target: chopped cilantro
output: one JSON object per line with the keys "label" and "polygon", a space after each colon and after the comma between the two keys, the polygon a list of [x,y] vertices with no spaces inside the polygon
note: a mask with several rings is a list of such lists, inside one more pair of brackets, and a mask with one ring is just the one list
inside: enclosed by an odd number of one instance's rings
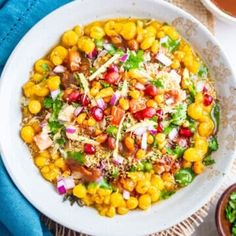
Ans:
{"label": "chopped cilantro", "polygon": [[190,98],[190,99],[193,103],[195,101],[195,97],[197,93],[196,90],[195,85],[193,83],[188,87]]}
{"label": "chopped cilantro", "polygon": [[164,88],[164,85],[161,79],[159,79],[161,78],[154,80],[151,82],[155,87],[160,88]]}
{"label": "chopped cilantro", "polygon": [[66,142],[65,138],[58,138],[57,140],[56,138],[56,143],[60,145],[61,146],[63,146]]}
{"label": "chopped cilantro", "polygon": [[57,99],[53,102],[52,107],[52,116],[55,120],[57,118],[60,111],[63,105],[63,102],[61,100]]}
{"label": "chopped cilantro", "polygon": [[201,77],[207,77],[208,72],[208,68],[204,65],[201,65],[198,72],[198,76]]}
{"label": "chopped cilantro", "polygon": [[52,108],[53,102],[54,102],[52,98],[50,97],[46,97],[43,102],[45,108],[47,109]]}
{"label": "chopped cilantro", "polygon": [[216,137],[211,138],[208,142],[208,143],[210,151],[214,151],[218,150],[218,142]]}
{"label": "chopped cilantro", "polygon": [[211,158],[213,157],[209,156],[211,155],[207,156],[203,159],[203,163],[205,166],[209,166],[215,163],[215,160]]}
{"label": "chopped cilantro", "polygon": [[220,107],[217,101],[213,108],[211,112],[211,116],[213,121],[215,125],[215,130],[216,132],[219,128],[220,116]]}
{"label": "chopped cilantro", "polygon": [[115,126],[112,125],[108,126],[106,130],[107,134],[112,135],[110,136],[116,137],[118,130],[119,129]]}
{"label": "chopped cilantro", "polygon": [[43,63],[42,65],[41,63],[41,68],[45,71],[43,72],[47,72],[51,69],[50,68],[47,63]]}
{"label": "chopped cilantro", "polygon": [[164,200],[172,196],[175,192],[176,191],[172,191],[165,190],[161,191],[161,195],[160,197],[163,201]]}
{"label": "chopped cilantro", "polygon": [[99,185],[101,188],[108,189],[112,190],[112,186],[107,182],[107,180],[103,178],[99,183]]}
{"label": "chopped cilantro", "polygon": [[158,121],[158,117],[156,115],[151,118],[149,119],[152,121],[157,122]]}
{"label": "chopped cilantro", "polygon": [[164,128],[164,133],[167,135],[170,133],[173,128],[176,128],[176,125],[172,124],[169,125]]}
{"label": "chopped cilantro", "polygon": [[50,131],[54,134],[55,134],[64,127],[59,121],[53,120],[51,121],[49,121],[48,124]]}
{"label": "chopped cilantro", "polygon": [[83,152],[79,151],[69,151],[67,152],[68,158],[72,159],[76,161],[80,164],[85,164],[86,160]]}
{"label": "chopped cilantro", "polygon": [[181,104],[176,108],[176,112],[172,115],[171,123],[177,125],[181,125],[181,124],[187,117],[187,106],[185,104]]}
{"label": "chopped cilantro", "polygon": [[110,87],[110,84],[104,81],[100,81],[101,85],[102,83],[103,88],[107,88]]}
{"label": "chopped cilantro", "polygon": [[103,48],[104,41],[101,39],[96,39],[95,42],[96,47],[99,48]]}
{"label": "chopped cilantro", "polygon": [[182,157],[183,154],[185,150],[183,147],[177,146],[173,149],[169,148],[167,148],[167,153],[171,155],[176,155],[178,159],[179,158]]}
{"label": "chopped cilantro", "polygon": [[172,39],[168,36],[167,36],[161,39],[161,45],[169,50],[170,53],[171,51],[171,53],[175,51],[179,48],[180,42],[180,40],[174,40]]}
{"label": "chopped cilantro", "polygon": [[129,52],[129,56],[127,60],[124,64],[124,69],[130,71],[128,70],[135,69],[139,68],[140,64],[140,63],[144,61],[143,55],[143,51],[141,50],[140,49],[137,53],[133,52]]}

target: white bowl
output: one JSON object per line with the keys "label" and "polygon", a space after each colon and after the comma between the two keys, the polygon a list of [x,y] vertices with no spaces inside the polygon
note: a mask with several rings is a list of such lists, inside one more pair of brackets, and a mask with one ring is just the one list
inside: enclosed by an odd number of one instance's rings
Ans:
{"label": "white bowl", "polygon": [[206,8],[214,15],[218,18],[228,23],[236,23],[236,17],[230,16],[230,15],[226,13],[218,7],[210,0],[201,0],[201,1]]}
{"label": "white bowl", "polygon": [[[42,20],[28,32],[15,49],[9,59],[2,74],[0,93],[0,105],[1,109],[0,124],[0,141],[4,163],[15,184],[24,195],[39,211],[60,224],[77,231],[94,235],[112,236],[137,235],[145,235],[166,229],[185,219],[202,207],[218,189],[232,164],[236,137],[234,130],[236,126],[235,114],[236,106],[234,99],[236,83],[228,60],[211,33],[200,23],[191,16],[178,8],[163,1],[145,0],[99,0],[93,1],[87,0],[74,1],[55,11]],[[86,207],[80,208],[74,204],[72,208],[68,202],[62,203],[62,197],[58,195],[51,185],[42,178],[34,165],[27,147],[19,137],[19,126],[21,121],[20,100],[22,86],[28,79],[34,61],[43,56],[56,43],[63,32],[77,24],[85,24],[94,20],[121,16],[126,17],[155,18],[161,21],[173,24],[185,38],[189,40],[208,65],[213,76],[220,100],[222,104],[222,119],[219,134],[219,150],[213,155],[216,161],[212,168],[208,168],[203,174],[196,178],[191,185],[179,191],[169,199],[156,204],[148,211],[134,211],[124,216],[117,216],[111,219],[99,216],[94,209]]]}

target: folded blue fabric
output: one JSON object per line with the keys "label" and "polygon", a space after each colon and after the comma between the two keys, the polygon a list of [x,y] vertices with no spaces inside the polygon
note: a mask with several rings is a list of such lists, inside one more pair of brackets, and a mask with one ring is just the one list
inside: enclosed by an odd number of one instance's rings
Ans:
{"label": "folded blue fabric", "polygon": [[[0,74],[9,55],[25,33],[38,21],[53,10],[66,3],[70,0],[0,0]],[[1,159],[0,160],[0,214],[0,235],[3,236],[13,235],[22,236],[33,236],[52,235],[41,222],[39,213],[33,207],[21,194],[11,180],[6,172]]]}

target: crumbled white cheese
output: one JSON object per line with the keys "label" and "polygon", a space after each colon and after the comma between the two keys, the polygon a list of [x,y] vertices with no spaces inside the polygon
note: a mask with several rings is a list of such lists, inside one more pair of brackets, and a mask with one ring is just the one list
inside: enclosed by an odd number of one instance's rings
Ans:
{"label": "crumbled white cheese", "polygon": [[146,128],[150,127],[148,126],[152,126],[156,125],[156,122],[149,120],[145,120],[147,121],[144,121],[137,123],[129,128],[125,130],[127,131],[125,132],[132,132],[141,127]]}
{"label": "crumbled white cheese", "polygon": [[35,136],[34,139],[35,142],[39,149],[42,151],[50,147],[51,145],[52,147],[53,142],[50,138],[48,134],[44,132],[41,132],[41,133]]}
{"label": "crumbled white cheese", "polygon": [[172,64],[172,60],[164,54],[162,53],[158,53],[156,57],[160,62],[166,66],[170,66]]}
{"label": "crumbled white cheese", "polygon": [[71,105],[65,105],[59,113],[58,118],[58,120],[66,122],[72,121],[71,120],[73,116],[73,114],[76,108]]}

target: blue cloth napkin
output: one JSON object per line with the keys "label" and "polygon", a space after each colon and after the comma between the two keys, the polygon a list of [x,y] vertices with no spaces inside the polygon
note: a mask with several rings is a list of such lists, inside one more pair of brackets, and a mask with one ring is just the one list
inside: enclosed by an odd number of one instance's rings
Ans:
{"label": "blue cloth napkin", "polygon": [[[8,57],[16,45],[22,37],[33,25],[50,12],[71,0],[0,0],[0,75]],[[0,160],[0,234],[2,236],[14,235],[21,236],[49,236],[51,234],[41,222],[39,213],[21,194],[11,180],[6,172],[1,159]]]}

